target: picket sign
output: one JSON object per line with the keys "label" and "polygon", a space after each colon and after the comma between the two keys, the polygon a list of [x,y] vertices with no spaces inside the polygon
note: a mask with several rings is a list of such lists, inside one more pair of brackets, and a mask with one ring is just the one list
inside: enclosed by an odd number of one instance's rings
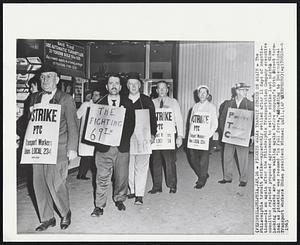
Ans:
{"label": "picket sign", "polygon": [[190,128],[188,138],[188,142],[187,147],[191,149],[202,150],[208,150],[209,148],[209,136],[211,120],[211,114],[207,112],[198,112],[193,114],[191,120],[190,124]]}
{"label": "picket sign", "polygon": [[123,107],[118,107],[105,105],[93,104],[87,110],[87,120],[85,130],[84,139],[90,142],[95,143],[99,143],[104,145],[115,146],[119,146],[120,144],[124,122],[125,115],[126,109]]}
{"label": "picket sign", "polygon": [[33,111],[29,122],[27,128],[24,140],[21,159],[21,164],[56,164],[57,160],[58,147],[59,131],[61,112],[61,105],[55,104],[50,104],[46,105],[42,104],[35,104],[33,107]]}
{"label": "picket sign", "polygon": [[151,141],[150,118],[149,109],[141,109],[139,110],[135,110],[135,129],[130,141],[130,154],[136,155],[145,154],[151,154],[152,152],[151,145]]}
{"label": "picket sign", "polygon": [[168,108],[158,108],[160,109],[156,109],[157,127],[157,132],[156,136],[155,141],[151,146],[152,146],[152,150],[158,150],[175,149],[175,131],[176,133],[174,118],[174,113],[172,109]]}
{"label": "picket sign", "polygon": [[228,111],[225,124],[222,140],[222,142],[236,145],[248,147],[249,145],[250,137],[253,121],[253,111],[245,110],[243,109],[229,108]]}

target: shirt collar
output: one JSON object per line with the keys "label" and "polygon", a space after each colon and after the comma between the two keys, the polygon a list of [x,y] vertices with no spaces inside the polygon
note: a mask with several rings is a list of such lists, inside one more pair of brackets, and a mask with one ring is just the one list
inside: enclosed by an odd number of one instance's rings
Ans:
{"label": "shirt collar", "polygon": [[134,100],[132,101],[136,101],[140,96],[140,93],[138,93],[135,95],[129,94],[129,99]]}
{"label": "shirt collar", "polygon": [[114,100],[119,101],[120,99],[120,95],[116,96],[118,97],[112,98],[111,95],[108,95],[108,99],[111,101]]}
{"label": "shirt collar", "polygon": [[208,102],[208,100],[205,100],[202,104],[200,100],[199,103],[201,105],[206,105]]}
{"label": "shirt collar", "polygon": [[243,98],[239,100],[237,99],[239,98],[235,97],[235,100],[237,104],[240,104],[241,102],[244,98]]}

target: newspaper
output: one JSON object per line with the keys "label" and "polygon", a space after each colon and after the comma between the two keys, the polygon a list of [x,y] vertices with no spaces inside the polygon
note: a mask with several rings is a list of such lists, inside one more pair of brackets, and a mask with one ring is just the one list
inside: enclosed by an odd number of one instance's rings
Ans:
{"label": "newspaper", "polygon": [[[75,4],[57,5],[53,4],[43,5],[4,4],[4,54],[3,61],[4,81],[4,114],[3,209],[3,241],[10,241],[195,241],[296,241],[296,199],[297,195],[296,124],[296,4],[159,4],[99,5]],[[248,186],[245,189],[238,187],[238,171],[234,172],[235,179],[232,184],[219,185],[217,181],[222,178],[221,165],[211,166],[212,171],[205,187],[200,193],[193,189],[194,179],[180,179],[177,193],[170,197],[167,189],[156,195],[145,194],[145,203],[138,211],[128,199],[125,204],[127,208],[125,213],[118,212],[110,199],[105,215],[97,220],[91,220],[90,213],[94,204],[88,200],[76,202],[71,198],[72,222],[69,230],[61,231],[58,225],[44,234],[37,233],[33,230],[39,223],[38,216],[34,206],[26,191],[19,191],[16,184],[17,180],[15,131],[14,120],[14,104],[21,104],[16,110],[23,111],[23,105],[18,101],[22,96],[16,95],[16,91],[24,91],[24,87],[16,89],[16,44],[18,39],[30,40],[34,39],[49,40],[53,39],[65,41],[70,40],[87,41],[110,40],[167,41],[176,41],[179,45],[204,43],[207,47],[212,43],[216,44],[216,50],[222,50],[222,43],[249,44],[253,46],[253,51],[244,55],[254,57],[251,67],[253,74],[252,88],[254,107],[254,150],[250,158],[249,167],[251,174]],[[211,73],[205,81],[192,81],[199,85],[205,82],[212,86],[213,102],[219,107],[222,101],[229,98],[222,97],[222,83],[217,81],[227,79]],[[180,86],[180,80],[174,89],[174,97],[179,96],[180,108],[187,106],[180,94],[190,88],[187,82]],[[221,152],[213,152],[209,161],[220,164]],[[236,51],[232,49],[225,53],[229,63],[235,61]],[[184,152],[182,148],[176,166],[184,173],[189,167],[182,170],[179,165],[184,161]],[[237,61],[232,72],[250,64]],[[215,56],[202,53],[207,63],[210,65]],[[187,67],[185,71],[189,71],[204,64],[196,62],[193,67]],[[195,53],[186,57],[185,61],[198,58]],[[89,70],[90,61],[80,67]],[[79,187],[79,183],[71,182],[71,188]],[[149,173],[147,189],[152,184]],[[234,210],[244,205],[248,205],[244,210]],[[37,13],[43,13],[43,21]],[[188,92],[191,99],[193,90]],[[228,95],[231,88],[227,85]],[[85,71],[80,68],[80,74]]]}

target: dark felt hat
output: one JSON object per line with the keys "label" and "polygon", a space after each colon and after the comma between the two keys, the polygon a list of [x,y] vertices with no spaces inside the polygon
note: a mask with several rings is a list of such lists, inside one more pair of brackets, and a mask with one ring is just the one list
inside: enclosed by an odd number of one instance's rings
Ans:
{"label": "dark felt hat", "polygon": [[135,79],[140,81],[141,83],[142,81],[140,78],[139,73],[135,72],[130,72],[126,74],[126,78],[128,82],[129,79]]}
{"label": "dark felt hat", "polygon": [[49,63],[44,63],[40,69],[38,71],[40,74],[46,72],[54,72],[58,74],[60,73],[58,72],[57,69],[53,64]]}
{"label": "dark felt hat", "polygon": [[235,89],[239,89],[244,88],[248,89],[251,87],[245,83],[241,82],[239,84],[238,82],[235,86]]}

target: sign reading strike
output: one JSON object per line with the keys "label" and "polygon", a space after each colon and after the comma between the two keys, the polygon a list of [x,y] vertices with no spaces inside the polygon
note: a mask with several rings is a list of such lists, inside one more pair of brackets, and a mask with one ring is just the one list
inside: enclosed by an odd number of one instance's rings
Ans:
{"label": "sign reading strike", "polygon": [[175,139],[174,135],[176,131],[175,130],[175,126],[173,113],[172,109],[166,108],[158,108],[160,109],[156,109],[157,127],[157,132],[156,136],[155,141],[152,145],[152,150],[175,149]]}
{"label": "sign reading strike", "polygon": [[45,62],[49,62],[53,64],[62,74],[66,74],[75,76],[84,77],[85,75],[85,48],[80,46],[69,43],[64,41],[54,40],[45,40],[44,43],[44,52]]}
{"label": "sign reading strike", "polygon": [[210,123],[211,117],[210,113],[204,112],[199,112],[192,115],[189,133],[188,138],[188,142],[187,147],[191,149],[204,150],[208,150],[209,148],[209,141]]}
{"label": "sign reading strike", "polygon": [[224,129],[223,137],[222,138],[222,142],[232,144],[248,147],[246,146],[249,146],[250,137],[253,121],[253,111],[246,110],[233,108],[229,108],[228,111]]}
{"label": "sign reading strike", "polygon": [[130,141],[130,154],[138,155],[139,154],[150,154],[152,153],[151,144],[150,119],[149,110],[147,109],[142,109],[140,110],[135,110],[135,129]]}
{"label": "sign reading strike", "polygon": [[61,111],[61,105],[54,104],[44,105],[40,104],[36,104],[33,108],[33,110],[26,132],[23,145],[21,163],[24,164],[56,164],[57,158],[58,144],[59,130]]}
{"label": "sign reading strike", "polygon": [[87,110],[86,126],[85,137],[84,135],[85,140],[95,143],[98,143],[111,146],[119,146],[121,139],[126,109],[123,107],[116,107],[105,105],[101,105],[95,104],[90,106]]}

